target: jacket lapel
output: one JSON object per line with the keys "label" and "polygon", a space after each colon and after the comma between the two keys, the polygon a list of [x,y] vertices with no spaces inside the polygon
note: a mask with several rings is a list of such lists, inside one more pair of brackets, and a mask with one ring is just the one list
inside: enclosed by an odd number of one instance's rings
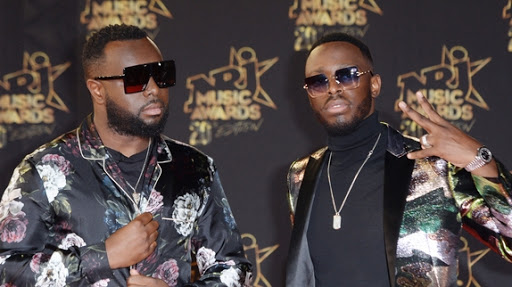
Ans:
{"label": "jacket lapel", "polygon": [[385,242],[386,255],[388,267],[388,273],[391,286],[395,286],[395,278],[396,256],[400,227],[402,222],[404,210],[408,193],[411,176],[414,166],[414,160],[411,160],[406,157],[407,152],[418,148],[414,141],[407,140],[400,134],[392,128],[388,128],[388,152],[386,153],[385,166],[384,189],[384,208],[383,223]]}
{"label": "jacket lapel", "polygon": [[307,232],[312,202],[314,197],[314,191],[320,176],[323,161],[325,157],[325,152],[319,157],[310,157],[306,167],[304,177],[301,185],[296,207],[295,220],[292,232],[288,262],[287,282],[286,286],[314,286],[313,266],[309,257],[309,247],[307,241]]}
{"label": "jacket lapel", "polygon": [[314,157],[310,157],[308,164],[307,164],[303,180],[301,186],[297,203],[296,212],[295,218],[304,219],[297,222],[295,222],[295,226],[303,233],[307,228],[307,222],[309,222],[309,218],[311,205],[313,200],[315,187],[321,174],[321,168],[325,153],[319,158],[315,159]]}

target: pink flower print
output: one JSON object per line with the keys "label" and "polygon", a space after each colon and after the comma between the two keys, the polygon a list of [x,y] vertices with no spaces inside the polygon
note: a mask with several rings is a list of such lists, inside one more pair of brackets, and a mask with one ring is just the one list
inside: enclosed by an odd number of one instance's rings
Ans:
{"label": "pink flower print", "polygon": [[155,251],[145,259],[137,264],[136,266],[136,270],[141,274],[145,274],[148,273],[148,269],[156,263],[158,259],[157,254]]}
{"label": "pink flower print", "polygon": [[153,189],[150,195],[148,204],[146,208],[145,209],[146,212],[150,212],[151,213],[154,215],[162,208],[163,204],[163,197],[160,192],[159,192],[154,189]]}
{"label": "pink flower print", "polygon": [[18,242],[22,241],[26,235],[26,225],[28,224],[28,220],[24,218],[25,214],[24,212],[19,212],[16,216],[8,215],[0,224],[0,240],[7,243]]}
{"label": "pink flower print", "polygon": [[68,175],[70,170],[70,163],[62,156],[55,154],[48,154],[44,156],[43,155],[42,162],[45,163],[53,163],[54,166],[58,167],[58,168],[64,175]]}
{"label": "pink flower print", "polygon": [[42,253],[36,253],[32,258],[30,263],[30,267],[33,272],[35,273],[39,273],[40,263],[41,265],[41,260],[44,254]]}
{"label": "pink flower print", "polygon": [[177,280],[179,276],[179,268],[177,264],[177,260],[171,259],[158,266],[157,270],[153,273],[152,277],[160,279],[167,283],[170,286],[177,286]]}

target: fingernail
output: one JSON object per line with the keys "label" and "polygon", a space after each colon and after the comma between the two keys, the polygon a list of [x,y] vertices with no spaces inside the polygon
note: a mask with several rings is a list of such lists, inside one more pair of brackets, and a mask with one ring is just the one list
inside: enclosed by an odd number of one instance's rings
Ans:
{"label": "fingernail", "polygon": [[408,107],[407,106],[405,102],[404,101],[400,101],[398,105],[400,106],[398,107],[404,108]]}

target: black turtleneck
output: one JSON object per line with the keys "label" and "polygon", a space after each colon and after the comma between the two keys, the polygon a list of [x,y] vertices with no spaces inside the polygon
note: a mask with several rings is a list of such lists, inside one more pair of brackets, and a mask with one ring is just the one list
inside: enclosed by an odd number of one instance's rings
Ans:
{"label": "black turtleneck", "polygon": [[[383,232],[383,187],[384,163],[387,140],[386,128],[378,122],[378,113],[376,112],[361,123],[353,132],[347,135],[328,136],[328,149],[315,194],[307,236],[311,255],[315,270],[316,287],[334,286],[367,287],[389,287]],[[377,140],[379,133],[381,135],[373,154],[363,167],[352,189],[340,214],[342,218],[341,229],[335,231],[332,226],[334,212],[327,176],[327,164],[331,151],[332,155],[330,167],[331,182],[337,211],[339,209],[354,177]]]}

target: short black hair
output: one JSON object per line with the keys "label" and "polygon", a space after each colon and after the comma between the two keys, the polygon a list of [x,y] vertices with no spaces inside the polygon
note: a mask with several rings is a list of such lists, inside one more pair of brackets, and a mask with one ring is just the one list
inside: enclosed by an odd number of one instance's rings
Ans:
{"label": "short black hair", "polygon": [[134,40],[146,38],[148,36],[146,32],[136,26],[123,24],[116,24],[114,25],[109,25],[99,30],[90,36],[84,45],[82,52],[82,64],[85,77],[89,74],[93,65],[97,64],[104,56],[104,48],[108,43],[113,41]]}
{"label": "short black hair", "polygon": [[369,61],[372,66],[373,64],[373,59],[370,51],[367,45],[359,39],[355,37],[345,33],[339,32],[331,32],[326,34],[325,34],[315,41],[309,51],[308,55],[317,47],[323,44],[331,42],[347,42],[354,45],[354,46],[358,47],[361,52]]}

